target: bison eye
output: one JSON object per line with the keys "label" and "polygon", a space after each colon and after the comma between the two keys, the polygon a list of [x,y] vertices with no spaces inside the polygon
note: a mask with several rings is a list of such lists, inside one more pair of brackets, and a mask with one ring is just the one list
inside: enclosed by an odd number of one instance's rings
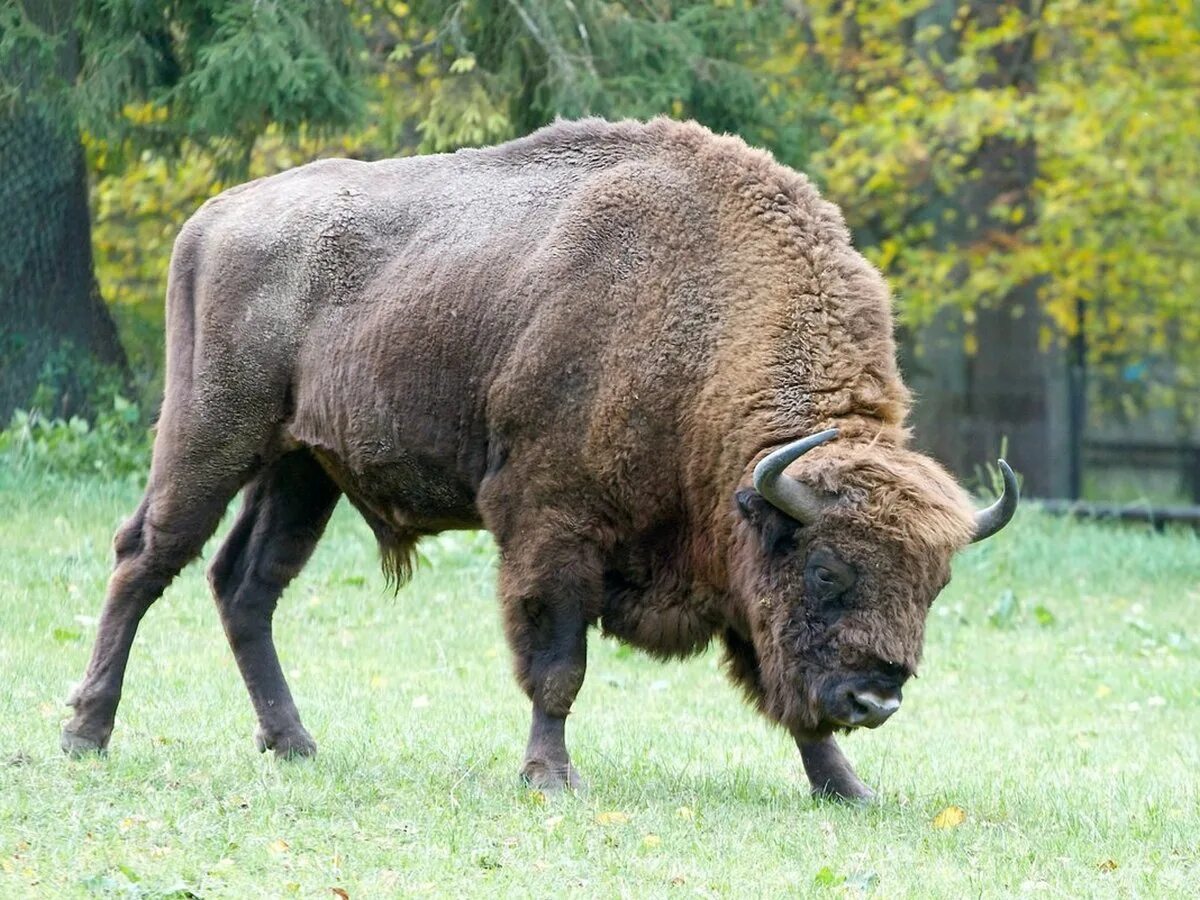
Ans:
{"label": "bison eye", "polygon": [[879,668],[881,673],[884,677],[901,683],[907,679],[912,674],[905,664],[895,662],[885,661],[880,664]]}
{"label": "bison eye", "polygon": [[828,548],[815,548],[808,558],[804,576],[806,587],[809,595],[823,601],[830,601],[842,595],[852,587],[856,580],[855,570]]}

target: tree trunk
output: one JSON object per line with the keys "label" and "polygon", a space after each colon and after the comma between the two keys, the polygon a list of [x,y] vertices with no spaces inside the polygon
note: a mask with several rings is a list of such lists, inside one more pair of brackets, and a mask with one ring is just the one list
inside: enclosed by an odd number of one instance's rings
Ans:
{"label": "tree trunk", "polygon": [[89,384],[105,367],[123,379],[127,364],[113,322],[101,298],[93,271],[87,177],[83,150],[75,124],[54,96],[55,88],[72,84],[79,70],[79,54],[72,26],[73,2],[32,3],[27,12],[33,22],[50,34],[65,35],[49,71],[36,60],[5,60],[3,66],[21,80],[22,97],[0,112],[0,207],[0,319],[0,428],[15,409],[37,399],[46,411],[61,415],[86,410]]}
{"label": "tree trunk", "polygon": [[[1040,335],[1046,322],[1040,309],[1036,282],[1017,285],[995,304],[979,310],[974,327],[978,350],[970,355],[965,352],[959,313],[945,311],[934,324],[915,335],[920,354],[906,347],[906,368],[918,399],[913,418],[918,442],[969,481],[997,458],[1005,442],[1008,460],[1023,477],[1027,492],[1041,496],[1065,496],[1070,488],[1071,454],[1078,451],[1070,442],[1066,359],[1061,347],[1041,347]],[[966,176],[952,196],[938,198],[932,221],[938,222],[938,241],[960,245],[1016,238],[1034,217],[1033,188],[1038,163],[1034,141],[988,134],[964,169]],[[1022,92],[1033,91],[1032,29],[1026,35],[992,49],[995,70],[979,78],[980,87],[1014,86]],[[994,25],[1010,10],[1016,8],[1027,18],[1033,14],[1031,0],[970,0],[971,15],[986,25]],[[988,210],[999,198],[1025,212],[1021,224],[995,219]],[[931,4],[927,14],[948,21],[959,5],[945,2]],[[936,213],[948,205],[961,214],[948,226]],[[942,46],[940,50],[948,58],[955,50]]]}
{"label": "tree trunk", "polygon": [[1039,333],[1043,324],[1031,286],[1022,286],[993,308],[979,310],[974,328],[980,345],[974,356],[965,353],[958,311],[942,313],[935,322],[901,344],[906,379],[918,397],[912,418],[917,443],[970,484],[990,485],[985,470],[1002,454],[1021,476],[1025,494],[1046,497],[1067,496],[1071,490],[1071,454],[1077,452],[1071,440],[1066,360],[1060,347],[1039,348]]}

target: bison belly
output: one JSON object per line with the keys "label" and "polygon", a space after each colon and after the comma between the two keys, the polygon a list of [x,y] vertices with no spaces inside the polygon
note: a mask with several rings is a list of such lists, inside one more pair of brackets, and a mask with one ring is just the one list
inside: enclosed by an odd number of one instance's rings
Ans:
{"label": "bison belly", "polygon": [[419,536],[450,529],[481,527],[475,496],[487,441],[472,412],[477,405],[470,374],[448,363],[437,351],[437,331],[414,330],[407,339],[421,347],[378,341],[368,333],[331,338],[324,334],[304,356],[295,383],[294,412],[286,427],[290,439],[311,449],[337,484],[370,523],[387,557],[406,554]]}

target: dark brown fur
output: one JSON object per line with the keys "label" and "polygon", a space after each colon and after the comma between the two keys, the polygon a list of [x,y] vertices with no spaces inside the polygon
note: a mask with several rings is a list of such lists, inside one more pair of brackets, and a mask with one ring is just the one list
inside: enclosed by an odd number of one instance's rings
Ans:
{"label": "dark brown fur", "polygon": [[[260,719],[260,747],[311,752],[270,642],[270,616],[279,593],[307,558],[339,493],[346,494],[374,529],[390,578],[404,580],[418,538],[444,529],[486,527],[502,550],[501,597],[518,680],[536,709],[525,771],[538,784],[574,783],[561,728],[582,679],[590,625],[660,656],[694,653],[719,636],[727,648],[730,672],[762,710],[808,745],[829,735],[820,695],[822,680],[885,662],[916,668],[926,610],[947,576],[949,558],[971,535],[972,513],[961,490],[938,465],[906,448],[909,395],[897,374],[888,293],[880,275],[852,248],[841,215],[801,176],[734,138],[716,136],[699,126],[660,119],[648,123],[562,122],[500,148],[366,164],[332,159],[238,187],[210,201],[188,222],[177,241],[168,291],[168,383],[146,499],[118,537],[118,558],[93,658],[63,737],[68,750],[102,747],[110,733],[129,645],[141,614],[209,536],[228,500],[249,483],[242,515],[212,567],[212,584]],[[820,522],[795,532],[783,558],[764,551],[760,529],[740,514],[733,498],[767,450],[832,425],[842,435],[794,463],[792,474],[841,497]],[[835,620],[814,620],[801,578],[808,547],[830,545],[860,572],[854,602]],[[822,772],[845,763],[825,754]]]}

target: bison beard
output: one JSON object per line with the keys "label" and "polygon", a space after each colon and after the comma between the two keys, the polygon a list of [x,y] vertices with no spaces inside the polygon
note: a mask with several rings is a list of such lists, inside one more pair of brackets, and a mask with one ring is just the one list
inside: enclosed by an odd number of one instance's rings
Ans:
{"label": "bison beard", "polygon": [[587,633],[592,626],[662,657],[695,653],[719,638],[731,677],[759,709],[794,735],[814,792],[852,800],[870,796],[832,740],[834,730],[880,725],[899,705],[901,687],[919,663],[925,617],[958,548],[1005,525],[1017,500],[1010,471],[1004,498],[976,519],[963,492],[937,464],[906,447],[909,397],[896,369],[889,299],[881,277],[852,248],[840,214],[801,176],[734,138],[716,136],[692,122],[561,122],[523,139],[488,150],[370,163],[330,159],[230,190],[204,204],[176,239],[167,292],[167,384],[145,497],[115,538],[116,562],[89,667],[73,698],[61,745],[72,754],[108,745],[133,636],[144,613],[211,535],[229,501],[242,490],[243,508],[208,572],[221,619],[259,720],[257,745],[283,756],[315,753],[283,676],[270,631],[275,602],[308,558],[343,493],[372,526],[390,578],[402,583],[420,537],[448,529],[485,527],[500,546],[502,613],[519,683],[534,706],[523,776],[541,789],[580,785],[565,746],[565,723],[585,674]]}

